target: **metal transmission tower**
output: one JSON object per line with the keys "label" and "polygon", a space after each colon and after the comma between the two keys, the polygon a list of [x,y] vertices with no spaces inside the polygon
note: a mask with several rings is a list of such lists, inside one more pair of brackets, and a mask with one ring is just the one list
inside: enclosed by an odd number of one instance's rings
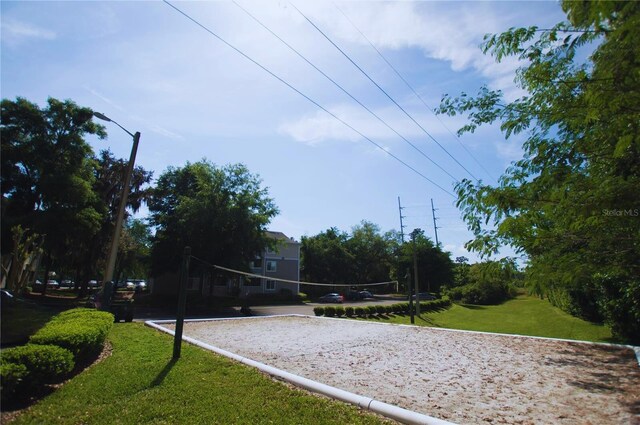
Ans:
{"label": "metal transmission tower", "polygon": [[403,223],[403,218],[406,218],[402,214],[403,207],[401,207],[400,197],[398,197],[399,216],[400,218],[400,231],[402,243],[404,243],[404,227],[406,227]]}
{"label": "metal transmission tower", "polygon": [[436,244],[437,248],[439,246],[438,233],[437,231],[439,227],[438,227],[436,222],[438,217],[435,216],[435,211],[436,209],[434,207],[433,200],[431,197],[431,203],[433,220],[435,236]]}

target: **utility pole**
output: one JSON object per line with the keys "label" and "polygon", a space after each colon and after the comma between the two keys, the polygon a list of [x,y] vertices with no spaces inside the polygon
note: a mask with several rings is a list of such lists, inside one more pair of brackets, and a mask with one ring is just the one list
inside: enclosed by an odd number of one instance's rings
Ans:
{"label": "utility pole", "polygon": [[403,207],[402,209],[401,205],[400,198],[398,195],[398,202],[400,221],[400,228],[401,240],[403,244],[404,242],[404,230],[403,230],[405,226],[403,224],[403,218],[405,218],[402,214]]}
{"label": "utility pole", "polygon": [[433,219],[434,228],[436,244],[436,247],[439,247],[439,243],[437,230],[438,228],[436,222],[437,218],[435,215],[435,210],[433,202],[433,199],[431,198],[432,213]]}
{"label": "utility pole", "polygon": [[415,291],[416,301],[415,299],[416,313],[418,315],[420,315],[420,300],[419,293],[418,274],[417,251],[416,243],[415,239],[417,231],[417,229],[413,229],[415,230],[411,234],[412,238],[413,252],[414,279]]}

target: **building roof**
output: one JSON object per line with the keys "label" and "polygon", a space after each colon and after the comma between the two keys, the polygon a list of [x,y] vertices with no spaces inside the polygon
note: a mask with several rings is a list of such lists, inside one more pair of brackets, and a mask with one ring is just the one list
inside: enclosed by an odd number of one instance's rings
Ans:
{"label": "building roof", "polygon": [[285,241],[289,243],[298,244],[300,243],[294,240],[294,238],[290,238],[288,237],[283,233],[282,232],[270,231],[266,231],[267,236],[280,241]]}

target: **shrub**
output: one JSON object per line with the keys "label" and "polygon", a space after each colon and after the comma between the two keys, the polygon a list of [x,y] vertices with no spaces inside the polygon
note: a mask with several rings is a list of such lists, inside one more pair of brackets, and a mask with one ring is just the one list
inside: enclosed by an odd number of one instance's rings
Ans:
{"label": "shrub", "polygon": [[367,306],[366,309],[367,313],[371,316],[376,314],[377,312],[377,306]]}
{"label": "shrub", "polygon": [[3,358],[3,362],[0,365],[0,399],[2,404],[9,403],[19,394],[24,392],[23,389],[28,373],[26,366],[22,364],[10,363],[5,363]]}
{"label": "shrub", "polygon": [[332,306],[329,306],[325,307],[325,316],[330,317],[334,317],[336,314],[336,307]]}
{"label": "shrub", "polygon": [[347,317],[353,317],[354,315],[354,307],[351,307],[349,306],[345,308],[345,312]]}
{"label": "shrub", "polygon": [[313,311],[314,311],[315,316],[323,316],[325,313],[325,307],[319,306],[318,307],[314,307]]}
{"label": "shrub", "polygon": [[374,307],[376,307],[376,310],[377,314],[382,315],[384,315],[386,312],[386,307],[383,305],[378,305]]}
{"label": "shrub", "polygon": [[386,305],[385,308],[387,314],[393,314],[394,312],[393,305]]}
{"label": "shrub", "polygon": [[76,361],[84,361],[97,354],[101,349],[107,335],[113,324],[114,318],[111,313],[84,308],[79,308],[61,312],[31,337],[30,342],[34,344],[45,345],[56,345],[72,352]]}
{"label": "shrub", "polygon": [[[68,350],[55,345],[44,345],[28,344],[26,345],[7,349],[2,352],[2,363],[10,363],[24,366],[27,371],[26,377],[30,384],[34,386],[41,386],[45,384],[58,382],[74,369],[75,366],[72,353]],[[13,374],[17,369],[12,369]]]}
{"label": "shrub", "polygon": [[336,307],[335,308],[337,317],[341,317],[345,315],[345,308],[342,306],[338,306]]}
{"label": "shrub", "polygon": [[366,309],[363,307],[355,307],[354,312],[357,316],[361,317],[365,316],[366,312]]}

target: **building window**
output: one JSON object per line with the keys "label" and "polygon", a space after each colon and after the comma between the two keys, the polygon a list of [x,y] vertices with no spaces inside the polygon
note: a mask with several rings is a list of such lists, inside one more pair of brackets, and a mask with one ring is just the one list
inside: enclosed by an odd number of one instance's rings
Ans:
{"label": "building window", "polygon": [[269,272],[276,272],[277,268],[277,262],[275,261],[267,261],[266,264],[266,271]]}
{"label": "building window", "polygon": [[260,286],[261,282],[261,279],[259,278],[251,278],[247,280],[245,280],[244,285],[247,286]]}
{"label": "building window", "polygon": [[265,290],[268,291],[275,291],[276,289],[276,281],[272,280],[267,280],[265,284]]}

